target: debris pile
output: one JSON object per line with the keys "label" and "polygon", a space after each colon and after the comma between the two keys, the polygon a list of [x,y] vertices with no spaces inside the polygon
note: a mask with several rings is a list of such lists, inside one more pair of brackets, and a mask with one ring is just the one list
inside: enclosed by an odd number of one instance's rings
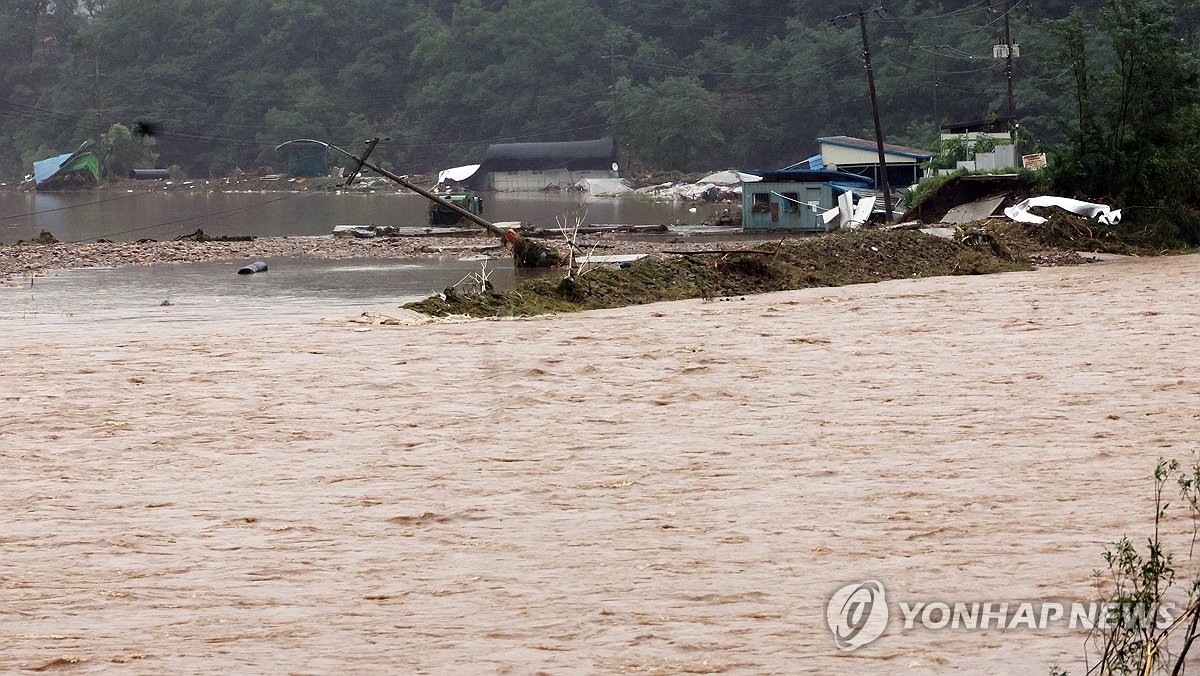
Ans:
{"label": "debris pile", "polygon": [[730,170],[710,174],[699,179],[693,183],[674,181],[663,182],[637,189],[634,194],[649,196],[658,199],[664,199],[714,203],[722,202],[731,203],[740,203],[743,183],[760,181],[761,177],[751,174]]}

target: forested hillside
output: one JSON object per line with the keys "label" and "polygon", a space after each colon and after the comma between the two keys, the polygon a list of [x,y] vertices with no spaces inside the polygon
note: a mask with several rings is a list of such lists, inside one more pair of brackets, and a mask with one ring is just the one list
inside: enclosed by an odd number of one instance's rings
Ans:
{"label": "forested hillside", "polygon": [[[390,136],[379,156],[404,172],[418,172],[477,161],[488,142],[570,140],[615,134],[627,166],[663,169],[782,166],[813,154],[820,135],[873,136],[858,21],[857,2],[794,3],[771,0],[311,0],[118,0],[79,2],[0,0],[0,175],[10,178],[28,173],[30,160],[70,149],[120,123],[153,122],[160,166],[177,165],[194,177],[280,163],[273,146],[284,140],[309,136],[351,146],[370,136]],[[993,58],[993,45],[1003,43],[1005,8],[1020,52],[1014,67],[1016,109],[1027,144],[1060,141],[1078,120],[1077,77],[1062,35],[1050,31],[1046,19],[1062,19],[1078,8],[1082,32],[1091,32],[1105,1],[899,0],[868,6],[868,23],[884,132],[890,142],[931,148],[940,124],[1007,114],[1003,60]],[[1195,14],[1184,1],[1123,4],[1173,7],[1173,38],[1191,45]],[[1112,55],[1093,48],[1089,58],[1102,63]]]}

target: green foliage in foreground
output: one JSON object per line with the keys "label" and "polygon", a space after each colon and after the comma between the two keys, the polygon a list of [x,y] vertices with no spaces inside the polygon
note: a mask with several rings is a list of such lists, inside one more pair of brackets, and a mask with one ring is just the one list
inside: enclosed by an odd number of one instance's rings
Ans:
{"label": "green foliage in foreground", "polygon": [[980,274],[1028,269],[1026,262],[1007,260],[954,242],[913,231],[882,231],[862,230],[828,235],[781,246],[772,244],[759,247],[763,253],[709,254],[640,259],[625,269],[597,268],[571,278],[534,280],[510,292],[468,293],[446,288],[444,300],[436,296],[405,307],[434,316],[461,314],[481,317],[518,316],[597,309],[694,298],[714,298],[803,288],[837,286],[902,278],[963,274]]}
{"label": "green foliage in foreground", "polygon": [[[1200,575],[1182,585],[1176,576],[1176,555],[1167,548],[1160,529],[1167,518],[1170,491],[1182,499],[1192,522],[1191,542],[1193,547],[1200,532],[1200,458],[1194,457],[1191,466],[1181,469],[1179,461],[1160,459],[1154,473],[1154,509],[1153,530],[1145,541],[1145,549],[1141,550],[1126,536],[1108,546],[1103,554],[1108,570],[1097,574],[1111,591],[1102,601],[1112,604],[1105,629],[1098,624],[1090,639],[1098,654],[1098,660],[1087,673],[1122,674],[1181,673],[1200,633]],[[1173,591],[1187,600],[1181,604],[1170,605]]]}

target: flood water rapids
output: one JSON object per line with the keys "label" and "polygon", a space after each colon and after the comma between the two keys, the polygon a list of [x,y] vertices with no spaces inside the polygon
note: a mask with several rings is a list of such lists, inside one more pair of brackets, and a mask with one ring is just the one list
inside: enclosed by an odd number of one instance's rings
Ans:
{"label": "flood water rapids", "polygon": [[[880,580],[891,602],[1092,600],[1104,545],[1125,534],[1140,543],[1153,525],[1150,475],[1159,456],[1188,460],[1196,444],[1200,310],[1200,257],[1175,256],[989,276],[914,279],[705,302],[699,300],[521,320],[368,327],[345,321],[360,309],[309,297],[158,307],[41,312],[0,305],[0,523],[0,670],[63,673],[496,673],[1047,673],[1051,664],[1082,674],[1086,632],[1070,629],[905,629],[896,607],[882,637],[852,653],[838,651],[826,622],[830,594],[854,581]],[[1161,526],[1182,577],[1196,572],[1187,545],[1195,525],[1174,509]]]}

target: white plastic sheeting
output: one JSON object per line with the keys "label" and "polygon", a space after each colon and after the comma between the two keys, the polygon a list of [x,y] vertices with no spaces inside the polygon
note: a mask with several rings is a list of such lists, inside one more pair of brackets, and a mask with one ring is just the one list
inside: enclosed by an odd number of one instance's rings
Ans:
{"label": "white plastic sheeting", "polygon": [[706,184],[722,186],[732,186],[750,182],[757,182],[762,180],[761,176],[739,172],[732,170],[726,170],[711,174],[700,179],[696,184]]}
{"label": "white plastic sheeting", "polygon": [[849,191],[845,191],[838,196],[838,206],[828,210],[822,214],[824,223],[829,230],[838,227],[843,227],[851,229],[857,226],[853,223],[854,201],[854,197],[853,193]]}
{"label": "white plastic sheeting", "polygon": [[1003,211],[1006,217],[1014,221],[1033,224],[1040,224],[1046,222],[1045,218],[1029,213],[1029,209],[1036,207],[1057,207],[1072,213],[1090,218],[1097,219],[1104,225],[1115,225],[1121,221],[1121,211],[1112,209],[1106,205],[1085,202],[1068,198],[1049,196],[1031,197]]}
{"label": "white plastic sheeting", "polygon": [[440,184],[448,180],[458,182],[462,182],[466,180],[476,173],[481,166],[478,164],[456,167],[440,171],[438,175],[437,184]]}
{"label": "white plastic sheeting", "polygon": [[659,198],[664,198],[688,200],[699,200],[714,187],[722,193],[722,197],[733,197],[740,196],[742,190],[741,185],[729,186],[701,183],[693,184],[666,184],[640,189],[634,192],[645,194],[651,194]]}

